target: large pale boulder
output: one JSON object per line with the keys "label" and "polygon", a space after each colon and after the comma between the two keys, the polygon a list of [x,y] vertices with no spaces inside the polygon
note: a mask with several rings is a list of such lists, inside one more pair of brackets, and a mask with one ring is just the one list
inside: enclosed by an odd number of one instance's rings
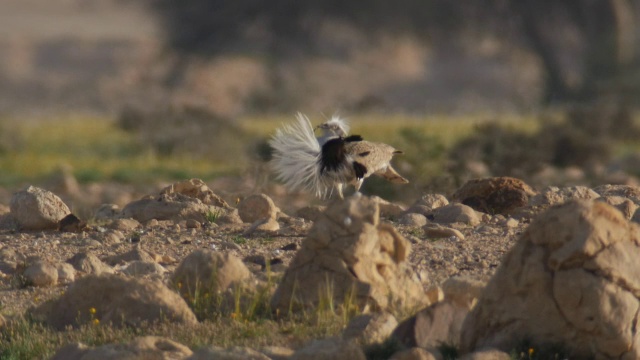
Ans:
{"label": "large pale boulder", "polygon": [[640,359],[640,337],[637,333],[640,290],[640,229],[637,224],[628,222],[619,211],[604,202],[582,201],[569,202],[552,208],[537,218],[517,242],[483,292],[478,303],[465,320],[461,341],[462,350],[467,353],[476,349],[492,347],[508,352],[527,339],[536,349],[543,349],[551,344],[560,344],[568,350],[571,358]]}
{"label": "large pale boulder", "polygon": [[336,201],[318,218],[286,272],[272,299],[272,306],[285,312],[292,306],[313,306],[328,299],[335,304],[344,304],[350,301],[364,309],[370,306],[376,309],[385,309],[392,305],[412,307],[428,304],[428,300],[417,277],[408,264],[408,256],[411,250],[410,243],[391,226],[387,224],[380,223],[378,203],[373,199],[362,196],[355,196],[343,201]]}
{"label": "large pale boulder", "polygon": [[147,360],[151,359],[164,360],[178,360],[185,359],[192,355],[192,351],[186,346],[169,339],[155,336],[146,336],[136,338],[128,343],[120,344],[109,344],[91,348],[81,343],[75,343],[65,346],[58,350],[51,360],[90,360],[94,359],[107,360],[118,360],[122,359],[131,360]]}
{"label": "large pale boulder", "polygon": [[10,212],[11,216],[17,223],[20,229],[25,230],[38,230],[57,229],[60,220],[69,214],[70,211],[66,204],[56,195],[49,191],[33,186],[28,186],[27,188],[14,194],[11,199],[10,204]]}
{"label": "large pale boulder", "polygon": [[61,297],[44,303],[31,312],[34,316],[55,328],[61,330],[68,326],[76,326],[97,320],[103,323],[111,323],[115,326],[129,325],[138,326],[145,322],[151,323],[161,321],[167,321],[194,325],[197,321],[193,313],[182,298],[176,293],[169,289],[161,282],[103,274],[98,276],[94,275],[88,275],[74,282]]}

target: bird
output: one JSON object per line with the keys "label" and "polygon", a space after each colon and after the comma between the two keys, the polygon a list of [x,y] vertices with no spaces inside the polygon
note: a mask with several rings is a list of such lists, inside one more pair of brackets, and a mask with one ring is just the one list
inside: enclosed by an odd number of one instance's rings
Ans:
{"label": "bird", "polygon": [[[390,163],[393,157],[403,152],[387,144],[366,141],[359,135],[349,135],[349,124],[343,119],[335,115],[328,121],[314,128],[308,118],[299,112],[294,123],[284,125],[276,131],[269,142],[273,150],[271,165],[278,179],[292,190],[300,189],[310,191],[320,198],[330,197],[335,189],[340,199],[344,199],[343,189],[345,185],[353,185],[358,193],[364,180],[372,175],[380,176],[394,183],[405,184],[409,181],[396,172]],[[318,137],[314,136],[317,129],[322,129],[322,135]]]}
{"label": "bird", "polygon": [[329,140],[333,138],[340,137],[345,137],[349,134],[350,127],[346,119],[340,117],[334,114],[331,119],[315,127],[314,130],[321,129],[322,131],[322,136],[316,138],[322,147],[325,143]]}

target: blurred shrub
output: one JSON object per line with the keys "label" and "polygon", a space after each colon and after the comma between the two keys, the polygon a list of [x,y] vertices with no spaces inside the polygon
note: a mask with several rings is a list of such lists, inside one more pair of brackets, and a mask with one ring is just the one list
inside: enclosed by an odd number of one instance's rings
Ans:
{"label": "blurred shrub", "polygon": [[247,161],[247,155],[245,149],[249,136],[229,119],[223,118],[205,109],[193,107],[168,107],[147,110],[133,107],[126,107],[121,113],[118,120],[118,126],[123,129],[136,134],[141,145],[147,147],[159,156],[187,155],[210,159],[216,162],[239,164]]}
{"label": "blurred shrub", "polygon": [[21,151],[19,150],[24,147],[24,140],[23,135],[19,129],[15,125],[15,124],[8,121],[2,121],[0,118],[0,155],[9,152]]}
{"label": "blurred shrub", "polygon": [[640,129],[635,123],[632,115],[628,108],[613,104],[599,103],[585,106],[576,106],[567,110],[560,119],[546,118],[541,119],[541,126],[538,132],[528,133],[513,130],[495,123],[489,123],[478,126],[476,132],[453,147],[449,153],[450,165],[449,169],[459,183],[463,182],[469,171],[470,164],[481,163],[485,165],[491,176],[512,176],[526,179],[548,165],[562,168],[571,166],[575,166],[587,169],[608,163],[612,159],[615,147],[619,142],[637,138],[640,134]]}
{"label": "blurred shrub", "polygon": [[493,122],[478,126],[474,134],[455,145],[449,153],[449,169],[459,183],[464,182],[470,163],[481,163],[487,166],[490,173],[496,175],[521,177],[539,170],[544,163],[549,159],[548,149],[537,149],[536,138],[521,131],[511,129],[505,126]]}

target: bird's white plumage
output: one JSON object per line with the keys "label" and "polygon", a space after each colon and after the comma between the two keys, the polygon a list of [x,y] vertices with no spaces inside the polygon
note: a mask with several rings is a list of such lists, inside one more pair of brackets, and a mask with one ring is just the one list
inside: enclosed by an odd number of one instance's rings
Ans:
{"label": "bird's white plumage", "polygon": [[271,139],[270,144],[273,149],[272,167],[276,174],[278,179],[291,189],[298,190],[305,190],[313,193],[318,197],[323,198],[330,194],[331,188],[327,181],[320,176],[318,165],[321,154],[321,146],[315,136],[313,126],[305,115],[298,113],[296,117],[296,122],[285,124],[279,129]]}

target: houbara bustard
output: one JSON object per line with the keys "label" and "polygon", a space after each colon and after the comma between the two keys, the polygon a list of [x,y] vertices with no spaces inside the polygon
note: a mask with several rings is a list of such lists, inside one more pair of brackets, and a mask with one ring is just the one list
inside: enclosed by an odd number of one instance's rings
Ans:
{"label": "houbara bustard", "polygon": [[313,126],[305,115],[298,113],[296,117],[297,121],[280,127],[269,142],[273,150],[272,166],[279,180],[292,190],[306,190],[321,198],[329,197],[335,189],[340,198],[344,198],[343,189],[345,185],[354,185],[356,192],[359,191],[365,179],[373,174],[380,176],[394,183],[405,184],[409,181],[397,173],[390,163],[394,155],[403,153],[388,144],[365,141],[358,135],[348,135],[349,127],[345,120],[336,116],[315,128],[322,130],[322,135],[316,138]]}

